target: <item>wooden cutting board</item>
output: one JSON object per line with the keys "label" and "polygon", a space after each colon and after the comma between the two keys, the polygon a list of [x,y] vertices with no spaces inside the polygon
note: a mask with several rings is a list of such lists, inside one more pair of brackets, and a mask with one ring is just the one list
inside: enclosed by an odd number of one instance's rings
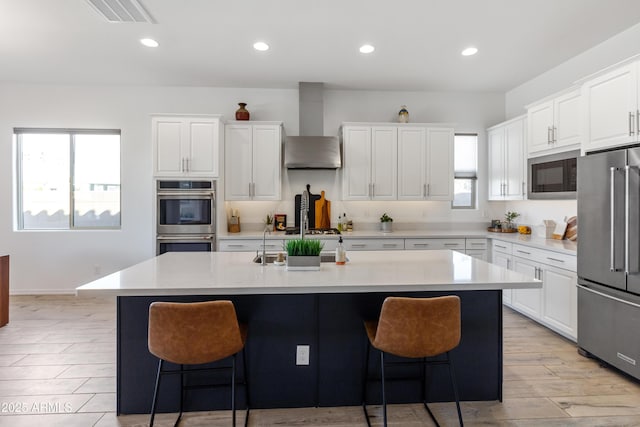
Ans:
{"label": "wooden cutting board", "polygon": [[320,199],[315,201],[315,229],[326,229],[330,228],[330,218],[331,220],[330,208],[331,202],[325,198],[325,190],[321,191]]}

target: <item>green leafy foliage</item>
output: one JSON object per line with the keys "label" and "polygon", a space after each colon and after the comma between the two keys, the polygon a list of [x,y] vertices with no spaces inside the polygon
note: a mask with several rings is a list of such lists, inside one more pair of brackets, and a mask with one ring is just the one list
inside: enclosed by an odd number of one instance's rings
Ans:
{"label": "green leafy foliage", "polygon": [[380,217],[380,221],[383,222],[393,222],[393,218],[392,218],[385,213]]}
{"label": "green leafy foliage", "polygon": [[513,212],[509,211],[505,214],[505,218],[506,222],[510,223],[514,221],[513,220],[520,216],[520,214],[516,212]]}
{"label": "green leafy foliage", "polygon": [[286,241],[286,250],[288,256],[318,256],[321,252],[324,245],[320,240],[316,239],[297,239],[293,240]]}

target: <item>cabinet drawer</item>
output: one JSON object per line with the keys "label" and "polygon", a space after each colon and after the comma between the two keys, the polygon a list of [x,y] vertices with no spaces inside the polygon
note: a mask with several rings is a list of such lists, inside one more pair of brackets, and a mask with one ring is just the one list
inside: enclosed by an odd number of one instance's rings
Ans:
{"label": "cabinet drawer", "polygon": [[465,239],[445,239],[432,238],[428,239],[405,239],[405,249],[410,250],[439,250],[443,249],[458,250],[465,250]]}
{"label": "cabinet drawer", "polygon": [[[251,239],[246,240],[242,239],[235,240],[219,240],[219,251],[229,252],[236,251],[253,251],[262,250],[262,239],[257,240]],[[279,239],[276,240],[268,239],[265,244],[265,250],[270,252],[283,250],[283,240]]]}
{"label": "cabinet drawer", "polygon": [[575,272],[577,269],[577,256],[572,255],[530,247],[518,244],[513,244],[513,255],[529,259],[540,263],[549,265]]}
{"label": "cabinet drawer", "polygon": [[404,239],[344,239],[344,245],[346,250],[353,250],[357,251],[360,250],[364,251],[371,250],[404,250]]}
{"label": "cabinet drawer", "polygon": [[494,240],[493,239],[491,245],[493,253],[494,252],[498,252],[507,254],[511,254],[512,252],[512,248],[513,244],[509,242],[500,241]]}
{"label": "cabinet drawer", "polygon": [[468,250],[485,250],[487,247],[487,239],[481,238],[467,238],[465,244],[465,248]]}

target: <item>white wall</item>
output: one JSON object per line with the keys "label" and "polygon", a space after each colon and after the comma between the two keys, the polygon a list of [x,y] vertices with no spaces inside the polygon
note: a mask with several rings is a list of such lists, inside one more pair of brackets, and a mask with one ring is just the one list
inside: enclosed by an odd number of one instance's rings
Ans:
{"label": "white wall", "polygon": [[587,76],[607,67],[640,53],[640,25],[639,23],[557,66],[521,85],[507,92],[505,96],[505,110],[507,119],[526,113],[524,106],[538,100],[569,87],[577,80]]}
{"label": "white wall", "polygon": [[[152,113],[219,114],[232,119],[238,102],[247,102],[252,120],[275,120],[284,122],[285,134],[298,135],[298,90],[213,88],[16,85],[0,84],[0,253],[11,254],[11,293],[71,291],[77,286],[98,277],[124,268],[154,255],[154,239],[150,117]],[[91,128],[113,128],[122,130],[122,229],[118,231],[56,231],[32,232],[15,230],[13,202],[14,194],[12,131],[14,127]],[[485,173],[485,128],[502,120],[504,112],[504,96],[498,93],[466,94],[462,93],[328,91],[325,97],[325,135],[336,135],[341,121],[394,121],[401,104],[407,104],[413,122],[455,122],[457,131],[480,133],[481,179]],[[247,202],[238,204],[245,222],[259,223],[267,212],[283,212],[291,215],[289,221],[293,224],[293,198],[309,182],[314,193],[324,188],[333,202],[334,222],[340,210],[348,212],[355,221],[376,222],[382,211],[388,211],[398,221],[424,221],[449,220],[448,203],[424,202],[377,203],[361,202],[340,203],[341,181],[340,171],[283,171],[283,202]],[[475,212],[461,212],[455,220],[483,220],[489,217],[480,210]],[[480,185],[483,195],[486,185]]]}

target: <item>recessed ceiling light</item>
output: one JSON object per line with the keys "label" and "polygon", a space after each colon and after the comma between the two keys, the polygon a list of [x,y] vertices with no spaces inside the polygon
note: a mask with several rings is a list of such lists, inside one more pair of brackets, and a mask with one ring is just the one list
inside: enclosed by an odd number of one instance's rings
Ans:
{"label": "recessed ceiling light", "polygon": [[365,44],[359,48],[359,51],[364,54],[368,54],[373,52],[375,49],[375,47],[371,45],[367,44]]}
{"label": "recessed ceiling light", "polygon": [[460,53],[464,56],[470,56],[476,54],[478,51],[478,49],[474,47],[469,47],[467,48],[466,48]]}
{"label": "recessed ceiling light", "polygon": [[140,43],[148,47],[154,47],[154,48],[159,46],[159,43],[153,39],[149,38],[142,38],[144,39],[140,39]]}
{"label": "recessed ceiling light", "polygon": [[269,45],[263,42],[257,42],[253,44],[253,48],[256,50],[261,51],[266,51],[269,49]]}

